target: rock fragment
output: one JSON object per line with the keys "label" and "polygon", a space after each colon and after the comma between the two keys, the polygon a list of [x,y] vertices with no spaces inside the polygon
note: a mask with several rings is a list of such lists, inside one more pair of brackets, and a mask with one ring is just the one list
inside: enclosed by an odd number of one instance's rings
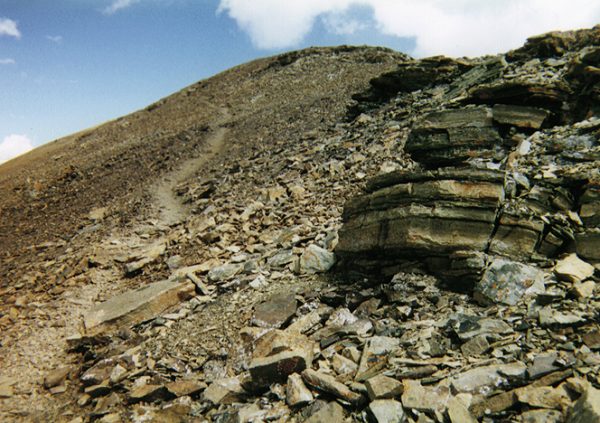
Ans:
{"label": "rock fragment", "polygon": [[403,391],[403,386],[401,382],[393,378],[382,375],[378,375],[365,381],[365,385],[367,389],[368,395],[370,400],[373,401],[377,399],[389,399],[399,397]]}
{"label": "rock fragment", "polygon": [[249,369],[252,378],[255,383],[262,386],[267,386],[273,383],[284,383],[288,378],[288,376],[294,373],[299,373],[311,366],[313,355],[314,343],[304,336],[299,334],[292,333],[288,333],[281,331],[271,331],[262,337],[257,343]]}
{"label": "rock fragment", "polygon": [[242,387],[239,377],[230,377],[232,378],[227,378],[216,380],[206,388],[202,395],[203,399],[216,405],[225,404],[233,404],[231,403],[242,401],[247,394]]}
{"label": "rock fragment", "polygon": [[324,406],[305,420],[305,423],[324,423],[343,422],[345,417],[344,410],[341,405],[340,405],[335,402],[330,402]]}
{"label": "rock fragment", "polygon": [[302,273],[306,273],[310,274],[315,273],[321,273],[326,272],[332,268],[335,263],[335,254],[314,244],[310,244],[304,251],[300,257],[299,266],[299,271]]}
{"label": "rock fragment", "polygon": [[364,401],[364,397],[361,395],[352,391],[345,385],[339,382],[332,376],[309,369],[307,369],[302,372],[302,377],[307,384],[315,389],[332,395],[355,406],[358,405]]}
{"label": "rock fragment", "polygon": [[545,292],[543,271],[533,266],[501,258],[495,258],[485,271],[481,279],[477,284],[475,290],[475,298],[494,303],[501,303],[509,305],[515,305],[520,301],[528,297]]}
{"label": "rock fragment", "polygon": [[52,371],[47,374],[44,379],[43,384],[46,389],[50,389],[63,383],[71,371],[71,367],[60,367]]}
{"label": "rock fragment", "polygon": [[297,306],[297,302],[294,294],[281,293],[273,296],[266,301],[256,306],[252,322],[256,326],[268,328],[280,328],[292,318],[296,311]]}
{"label": "rock fragment", "polygon": [[600,423],[600,390],[594,388],[590,386],[574,404],[569,414],[567,421],[569,423]]}
{"label": "rock fragment", "polygon": [[407,420],[401,403],[395,400],[389,399],[379,399],[371,402],[369,405],[368,410],[376,423],[403,423]]}
{"label": "rock fragment", "polygon": [[451,395],[449,387],[441,385],[430,387],[422,386],[419,381],[409,380],[403,381],[404,389],[401,399],[404,408],[408,408],[431,413],[442,412],[446,410]]}
{"label": "rock fragment", "polygon": [[179,282],[167,280],[148,285],[136,290],[126,292],[110,299],[93,307],[84,317],[84,322],[87,336],[115,330],[119,328],[131,326],[154,317],[180,302],[190,299],[195,295],[195,285],[191,282]]}
{"label": "rock fragment", "polygon": [[286,387],[286,401],[289,406],[293,407],[301,405],[306,404],[312,401],[314,397],[309,389],[305,385],[300,374],[294,373],[289,376],[288,381]]}
{"label": "rock fragment", "polygon": [[571,254],[556,262],[554,270],[555,274],[560,278],[567,281],[575,283],[576,282],[581,282],[593,275],[595,270],[593,266],[582,260],[575,254]]}

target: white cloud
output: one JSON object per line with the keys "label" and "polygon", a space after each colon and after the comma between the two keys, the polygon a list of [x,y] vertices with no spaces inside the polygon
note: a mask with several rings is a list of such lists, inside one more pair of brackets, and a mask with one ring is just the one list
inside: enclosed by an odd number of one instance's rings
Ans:
{"label": "white cloud", "polygon": [[16,61],[14,59],[10,58],[4,58],[0,59],[0,65],[12,65],[16,64]]}
{"label": "white cloud", "polygon": [[60,35],[53,35],[55,36],[50,35],[46,35],[46,39],[52,42],[59,44],[63,41],[63,37]]}
{"label": "white cloud", "polygon": [[141,0],[113,0],[113,2],[107,7],[102,11],[106,15],[111,15],[121,10],[129,7],[136,3],[137,3]]}
{"label": "white cloud", "polygon": [[0,36],[4,35],[14,37],[20,40],[21,34],[17,26],[17,22],[11,19],[5,18],[0,18]]}
{"label": "white cloud", "polygon": [[[376,30],[385,35],[414,38],[416,42],[415,55],[424,56],[439,54],[454,56],[474,56],[499,53],[522,45],[528,36],[555,30],[563,30],[594,26],[600,19],[600,3],[596,0],[506,0],[499,1],[463,0],[312,0],[285,2],[280,0],[220,0],[219,11],[228,14],[250,37],[256,47],[266,49],[296,47],[311,30],[317,18],[321,17],[330,32],[340,34],[354,32],[367,22],[375,21]],[[366,6],[372,10],[372,16],[365,16],[361,23],[355,15],[344,14],[352,6]]]}
{"label": "white cloud", "polygon": [[33,149],[33,144],[31,140],[25,135],[13,134],[6,136],[0,144],[0,163],[4,162],[13,158],[17,156],[25,153]]}
{"label": "white cloud", "polygon": [[358,31],[364,30],[368,28],[367,24],[357,19],[351,18],[343,14],[337,13],[330,13],[322,17],[322,21],[328,31],[337,35],[350,35],[354,34]]}

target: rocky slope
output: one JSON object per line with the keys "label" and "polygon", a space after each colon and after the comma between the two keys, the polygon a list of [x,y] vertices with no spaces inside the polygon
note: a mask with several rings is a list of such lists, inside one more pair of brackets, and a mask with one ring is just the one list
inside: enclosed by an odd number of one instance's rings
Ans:
{"label": "rocky slope", "polygon": [[[248,422],[269,421],[470,422],[475,421],[600,422],[600,329],[598,317],[598,205],[600,28],[534,37],[523,48],[499,56],[474,59],[431,58],[418,61],[381,49],[315,49],[258,61],[197,84],[138,113],[49,147],[47,172],[33,180],[27,163],[9,163],[4,172],[3,226],[24,228],[1,239],[6,257],[2,265],[2,355],[0,385],[3,419],[82,421],[195,421]],[[80,163],[68,148],[90,140]],[[77,168],[65,180],[62,153]]]}

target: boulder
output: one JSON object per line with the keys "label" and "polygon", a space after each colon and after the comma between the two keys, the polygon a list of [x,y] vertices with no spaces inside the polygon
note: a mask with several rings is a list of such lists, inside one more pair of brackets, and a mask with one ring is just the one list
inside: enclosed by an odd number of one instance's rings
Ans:
{"label": "boulder", "polygon": [[311,366],[313,358],[314,343],[305,336],[297,333],[291,333],[275,330],[266,334],[258,340],[249,369],[253,382],[259,386],[267,386],[273,383],[284,383],[288,378],[288,376],[294,373],[299,373]]}
{"label": "boulder", "polygon": [[532,296],[545,293],[544,278],[544,272],[537,267],[501,258],[494,258],[485,270],[481,279],[475,286],[475,298],[483,302],[500,303],[511,305],[515,305],[520,301]]}
{"label": "boulder", "polygon": [[311,243],[304,251],[300,257],[299,264],[299,272],[309,274],[326,272],[334,266],[335,262],[335,256],[332,252]]}

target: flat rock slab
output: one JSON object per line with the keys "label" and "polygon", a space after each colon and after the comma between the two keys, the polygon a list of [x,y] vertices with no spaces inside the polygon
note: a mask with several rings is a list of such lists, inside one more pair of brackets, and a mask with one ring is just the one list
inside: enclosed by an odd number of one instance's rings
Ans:
{"label": "flat rock slab", "polygon": [[84,317],[84,322],[87,336],[115,330],[125,326],[131,326],[152,318],[179,303],[195,296],[195,285],[191,282],[178,282],[170,280],[166,280],[145,286],[139,289],[126,292],[110,299],[93,307]]}
{"label": "flat rock slab", "polygon": [[297,302],[294,294],[283,293],[275,295],[266,301],[257,305],[255,311],[252,322],[256,326],[268,328],[280,328],[294,316],[297,306]]}

